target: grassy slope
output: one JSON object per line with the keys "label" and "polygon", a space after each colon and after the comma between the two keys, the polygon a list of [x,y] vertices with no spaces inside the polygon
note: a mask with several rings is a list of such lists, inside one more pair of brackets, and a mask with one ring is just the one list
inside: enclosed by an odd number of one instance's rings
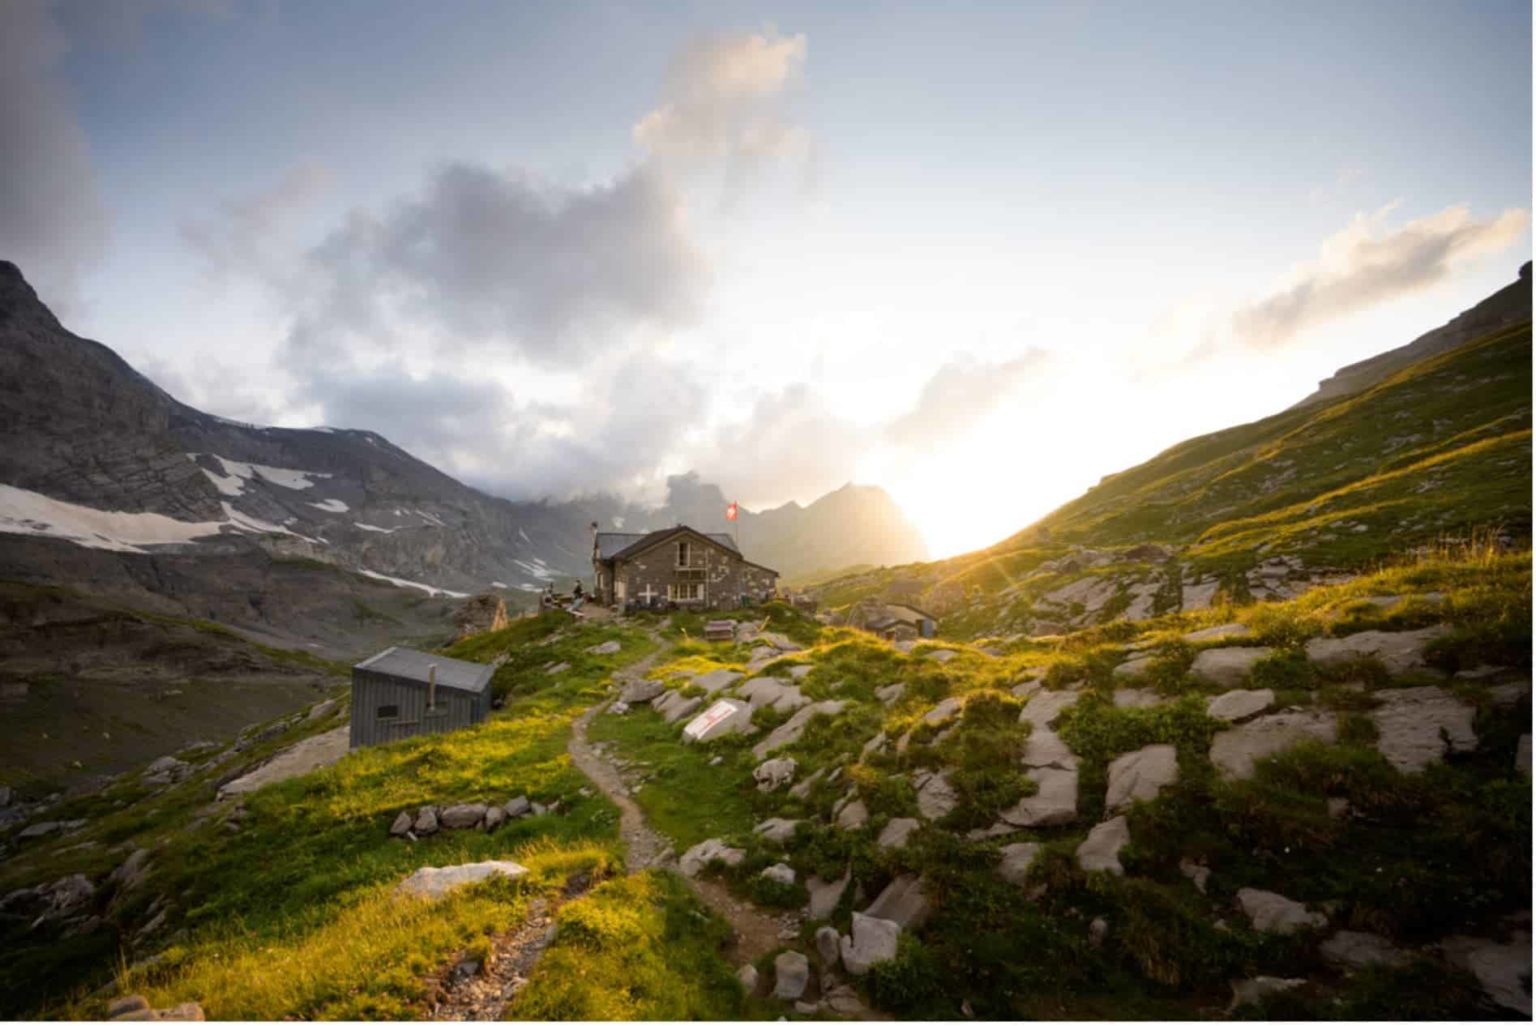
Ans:
{"label": "grassy slope", "polygon": [[[1257,974],[1309,976],[1315,983],[1284,1006],[1296,1017],[1494,1016],[1469,978],[1430,957],[1399,971],[1341,976],[1321,962],[1314,937],[1279,938],[1255,933],[1230,908],[1236,888],[1257,885],[1309,903],[1334,902],[1333,927],[1382,932],[1410,949],[1456,932],[1500,936],[1505,915],[1524,911],[1530,903],[1530,786],[1513,771],[1516,741],[1530,726],[1530,699],[1500,710],[1481,685],[1457,682],[1453,689],[1477,707],[1478,750],[1414,777],[1399,774],[1371,747],[1371,691],[1389,681],[1368,663],[1324,674],[1297,655],[1308,637],[1448,623],[1453,632],[1433,647],[1433,665],[1448,671],[1492,662],[1529,674],[1531,566],[1528,556],[1465,551],[1425,556],[1290,601],[1110,625],[1047,642],[1018,640],[991,657],[966,645],[944,666],[850,630],[826,629],[808,651],[787,658],[814,664],[804,690],[852,703],[841,716],[817,721],[792,750],[802,780],[817,769],[843,769],[837,785],[818,784],[805,800],[755,791],[742,739],[664,751],[661,737],[678,732],[646,710],[595,722],[623,756],[652,763],[639,798],[680,845],[717,834],[748,851],[742,867],[724,872],[729,885],[761,902],[801,903],[803,891],[775,896],[756,874],[781,858],[801,874],[834,878],[850,867],[867,900],[899,872],[924,874],[937,911],[897,961],[868,976],[864,986],[885,1008],[911,1017],[953,1017],[962,997],[979,1017],[1207,1018],[1227,1005],[1229,980]],[[1277,688],[1277,705],[1311,707],[1340,716],[1342,744],[1298,749],[1263,765],[1250,782],[1217,780],[1205,754],[1219,725],[1204,714],[1209,689],[1187,676],[1195,651],[1180,634],[1231,619],[1246,623],[1279,653],[1256,669],[1257,683]],[[1028,732],[1007,689],[1022,677],[1040,675],[1052,686],[1081,680],[1086,695],[1058,726],[1082,761],[1079,822],[990,840],[964,838],[1033,785],[1016,776],[1017,752]],[[1180,753],[1181,781],[1156,801],[1134,807],[1125,878],[1082,872],[1071,854],[1101,813],[1107,765],[1116,755],[1155,743],[1172,743]],[[890,817],[918,815],[910,773],[944,765],[961,796],[955,813],[918,831],[905,851],[880,850],[872,841]],[[1150,709],[1114,707],[1112,671],[1131,642],[1146,642],[1158,661],[1147,682],[1169,700]],[[1024,839],[1045,845],[1031,878],[1047,890],[1035,901],[993,875],[1000,845]],[[851,782],[872,813],[868,830],[849,834],[824,825]],[[742,825],[771,815],[810,821],[783,851],[754,838]],[[742,651],[697,645],[655,673],[741,665]],[[922,714],[950,694],[967,700],[957,731],[941,740]],[[1177,868],[1181,858],[1202,859],[1213,871],[1208,895],[1198,892]],[[878,730],[893,738],[912,732],[907,752],[859,755]],[[902,700],[887,708],[872,697],[876,685],[905,682]],[[1100,915],[1111,924],[1102,947],[1089,942],[1087,924]],[[1336,821],[1327,813],[1327,797],[1348,798],[1352,816]],[[1388,610],[1366,599],[1382,595],[1410,596]],[[847,897],[834,922],[846,930],[853,905]],[[1349,678],[1368,682],[1363,693],[1342,686]],[[762,728],[778,720],[759,711]]]}
{"label": "grassy slope", "polygon": [[[153,850],[153,871],[142,889],[118,895],[109,885],[98,897],[106,921],[101,929],[72,939],[6,920],[0,982],[4,1014],[98,1016],[104,1005],[90,991],[119,970],[131,934],[146,922],[151,901],[163,896],[173,908],[158,961],[124,973],[116,988],[146,992],[156,1003],[202,1000],[210,1018],[417,1017],[433,985],[430,974],[458,951],[483,947],[485,936],[518,923],[530,894],[557,891],[574,872],[602,875],[618,867],[616,811],[606,800],[582,793],[585,781],[564,753],[571,720],[602,692],[608,673],[650,652],[655,642],[634,628],[580,626],[557,614],[518,622],[505,631],[460,643],[451,653],[472,659],[511,654],[496,676],[497,690],[510,696],[507,706],[479,728],[356,751],[332,767],[261,790],[246,799],[247,816],[237,833],[224,827],[229,808],[210,804],[215,780],[331,723],[303,724],[225,763],[215,752],[193,779],[154,796],[127,779],[97,797],[71,802],[49,814],[56,818],[93,816],[90,826],[63,839],[34,842],[0,867],[0,893],[80,871],[100,881],[132,845]],[[561,814],[516,821],[491,834],[447,831],[413,844],[390,839],[387,826],[401,809],[479,799],[503,801],[518,794],[561,803]],[[512,857],[535,870],[526,882],[469,890],[437,907],[432,916],[393,900],[388,889],[413,867]],[[699,1014],[734,1015],[738,990],[694,1003]],[[616,637],[624,647],[614,656],[591,656],[586,648]],[[551,677],[541,667],[563,660],[571,669]]]}
{"label": "grassy slope", "polygon": [[1449,535],[1466,535],[1481,528],[1500,528],[1518,541],[1530,538],[1530,463],[1531,333],[1526,324],[1408,367],[1366,392],[1323,406],[1298,409],[1180,444],[1144,464],[1112,476],[1033,527],[989,549],[946,561],[847,577],[817,589],[825,604],[836,607],[880,592],[898,580],[917,580],[928,603],[956,609],[966,599],[973,608],[945,626],[955,637],[974,633],[990,621],[1002,594],[1028,596],[1064,583],[1058,576],[1021,586],[1023,576],[1077,546],[1110,550],[1150,542],[1176,547],[1185,568],[1230,577],[1269,555],[1295,555],[1311,566],[1356,569],[1372,566],[1390,554]]}

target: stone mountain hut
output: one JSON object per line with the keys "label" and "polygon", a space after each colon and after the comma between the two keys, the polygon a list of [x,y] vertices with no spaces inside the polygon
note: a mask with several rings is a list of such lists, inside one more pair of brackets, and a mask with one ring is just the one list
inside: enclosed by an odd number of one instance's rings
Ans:
{"label": "stone mountain hut", "polygon": [[421,734],[447,732],[483,722],[491,709],[492,691],[490,684],[495,667],[392,646],[353,667],[350,737],[351,749],[403,739]]}
{"label": "stone mountain hut", "polygon": [[624,609],[665,605],[694,609],[720,609],[735,608],[771,599],[776,593],[779,572],[746,559],[729,534],[705,533],[684,525],[643,534],[603,532],[593,534],[594,601]]}

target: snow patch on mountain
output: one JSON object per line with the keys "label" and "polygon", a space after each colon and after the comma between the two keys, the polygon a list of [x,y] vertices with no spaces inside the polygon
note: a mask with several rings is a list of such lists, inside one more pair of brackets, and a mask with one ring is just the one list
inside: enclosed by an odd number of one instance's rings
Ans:
{"label": "snow patch on mountain", "polygon": [[421,590],[433,597],[467,598],[469,594],[435,587],[424,583],[390,576],[361,568],[359,572],[364,576],[389,583],[399,587],[405,587]]}
{"label": "snow patch on mountain", "polygon": [[161,514],[105,511],[59,500],[28,490],[8,485],[0,485],[0,533],[25,534],[63,539],[85,547],[126,552],[144,552],[143,545],[179,544],[220,533],[223,522],[185,522]]}
{"label": "snow patch on mountain", "polygon": [[309,505],[326,512],[335,513],[344,513],[349,511],[349,506],[344,502],[338,499],[327,499],[320,502],[309,503]]}

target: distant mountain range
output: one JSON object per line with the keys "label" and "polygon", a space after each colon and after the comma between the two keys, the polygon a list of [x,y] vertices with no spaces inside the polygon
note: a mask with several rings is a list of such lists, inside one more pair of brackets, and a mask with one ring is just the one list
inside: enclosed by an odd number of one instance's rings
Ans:
{"label": "distant mountain range", "polygon": [[[265,428],[212,416],[176,400],[104,345],[74,335],[41,303],[14,263],[0,264],[0,416],[0,576],[67,584],[93,584],[122,575],[124,565],[151,566],[175,556],[179,579],[195,578],[204,558],[208,574],[223,577],[230,562],[311,561],[439,598],[492,590],[536,592],[552,581],[562,589],[590,573],[590,524],[643,531],[685,522],[723,530],[726,501],[720,490],[690,474],[671,479],[667,503],[650,509],[606,495],[567,501],[509,502],[466,486],[369,430]],[[859,563],[895,564],[925,557],[922,539],[883,489],[849,485],[804,507],[793,503],[758,513],[744,510],[737,526],[746,552],[789,577]],[[206,598],[215,614],[229,612],[212,577]],[[155,593],[154,572],[136,571],[142,590]],[[61,544],[95,551],[92,557],[59,549]]]}

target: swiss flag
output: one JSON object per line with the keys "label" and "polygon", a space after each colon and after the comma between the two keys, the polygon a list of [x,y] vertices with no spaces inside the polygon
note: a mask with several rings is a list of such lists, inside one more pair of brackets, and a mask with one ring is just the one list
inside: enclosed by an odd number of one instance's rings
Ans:
{"label": "swiss flag", "polygon": [[732,501],[727,507],[725,515],[726,519],[730,521],[735,521],[738,517],[738,504]]}

